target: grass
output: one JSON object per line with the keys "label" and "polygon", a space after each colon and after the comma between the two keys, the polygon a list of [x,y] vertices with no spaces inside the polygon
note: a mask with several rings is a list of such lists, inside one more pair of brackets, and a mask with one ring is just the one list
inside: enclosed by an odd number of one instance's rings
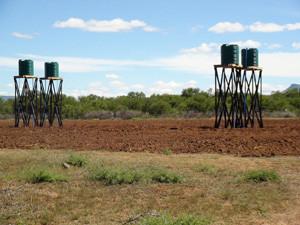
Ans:
{"label": "grass", "polygon": [[[5,224],[73,224],[123,224],[138,215],[143,215],[137,222],[147,224],[157,224],[160,219],[169,217],[169,224],[264,224],[296,224],[299,213],[300,189],[300,157],[249,158],[215,154],[174,154],[170,156],[163,154],[88,151],[80,153],[89,157],[88,163],[81,167],[73,166],[68,169],[62,168],[61,164],[71,155],[69,151],[63,150],[8,150],[0,149],[0,223]],[[251,179],[244,179],[249,172],[257,170],[272,171],[280,175],[280,182],[267,178],[267,182],[256,182]],[[165,212],[155,214],[146,212]],[[58,182],[67,178],[67,182]]]}
{"label": "grass", "polygon": [[173,153],[172,150],[171,150],[168,148],[166,148],[165,151],[165,155],[171,155]]}
{"label": "grass", "polygon": [[199,172],[203,172],[211,174],[211,173],[215,172],[216,168],[215,165],[211,164],[207,164],[203,163],[204,164],[196,165],[198,166],[194,169]]}
{"label": "grass", "polygon": [[31,171],[27,172],[26,177],[27,181],[34,183],[51,182],[60,182],[67,181],[68,179],[68,177],[64,175],[58,173],[52,172],[45,170],[38,170],[36,171]]}
{"label": "grass", "polygon": [[71,153],[63,162],[64,163],[66,163],[73,166],[81,167],[86,165],[89,161],[90,157],[88,155],[84,154],[78,154],[80,153],[75,154]]}
{"label": "grass", "polygon": [[193,214],[183,214],[179,217],[176,219],[172,218],[172,216],[167,213],[159,213],[154,211],[154,212],[143,213],[134,218],[131,218],[126,222],[123,224],[130,224],[151,225],[205,225],[212,224],[213,221],[212,221],[211,217],[200,217],[196,216]]}
{"label": "grass", "polygon": [[275,182],[280,182],[281,180],[281,178],[279,174],[274,170],[270,170],[258,169],[259,170],[254,170],[246,171],[243,175],[241,179],[242,181],[247,182],[253,182],[257,183],[270,181]]}
{"label": "grass", "polygon": [[100,168],[90,170],[88,178],[91,180],[100,181],[104,181],[108,184],[112,185],[121,184],[131,184],[135,183],[140,182],[144,179],[144,174],[138,171],[125,170],[120,168],[113,168],[109,169],[100,167]]}
{"label": "grass", "polygon": [[136,169],[109,168],[98,166],[89,170],[89,174],[88,179],[98,181],[103,181],[110,185],[123,184],[131,184],[139,182],[149,181],[153,181],[161,183],[181,183],[183,180],[183,175],[177,174],[179,173],[169,171],[165,168],[161,167],[148,167]]}

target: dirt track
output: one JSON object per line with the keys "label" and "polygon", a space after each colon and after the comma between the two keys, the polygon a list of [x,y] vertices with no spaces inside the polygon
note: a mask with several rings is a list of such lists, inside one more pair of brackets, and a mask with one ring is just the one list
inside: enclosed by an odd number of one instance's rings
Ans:
{"label": "dirt track", "polygon": [[276,120],[264,120],[264,128],[228,129],[213,129],[214,120],[152,120],[130,121],[64,121],[64,127],[42,128],[37,127],[23,128],[14,128],[14,122],[10,121],[0,121],[0,148],[27,149],[37,149],[41,148],[60,149],[91,150],[125,151],[130,152],[165,152],[166,147],[170,149],[175,153],[195,153],[199,152],[228,153],[243,156],[263,156],[286,155],[300,155],[300,120],[296,119]]}

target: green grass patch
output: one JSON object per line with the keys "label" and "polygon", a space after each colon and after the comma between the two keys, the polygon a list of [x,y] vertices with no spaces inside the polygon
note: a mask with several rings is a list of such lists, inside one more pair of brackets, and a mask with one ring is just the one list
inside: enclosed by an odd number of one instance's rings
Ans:
{"label": "green grass patch", "polygon": [[26,177],[26,179],[30,182],[34,183],[51,182],[61,182],[65,181],[69,179],[69,177],[63,175],[58,173],[52,172],[50,172],[46,170],[38,170],[36,171],[31,171],[27,172]]}
{"label": "green grass patch", "polygon": [[241,180],[244,182],[253,182],[257,183],[270,181],[275,182],[279,182],[281,181],[281,177],[280,176],[276,171],[272,170],[266,170],[260,169],[258,170],[252,170],[245,172],[242,176]]}
{"label": "green grass patch", "polygon": [[165,213],[160,213],[155,212],[151,213],[147,213],[139,215],[139,217],[131,220],[130,224],[151,225],[205,225],[212,224],[213,221],[212,221],[211,217],[200,217],[196,216],[193,214],[182,214],[179,218],[175,219],[170,216],[169,214]]}
{"label": "green grass patch", "polygon": [[177,173],[169,171],[165,168],[155,167],[151,167],[136,169],[125,169],[112,167],[108,168],[102,167],[90,168],[88,177],[90,180],[101,181],[105,181],[108,185],[125,184],[130,184],[147,181],[152,181],[162,183],[179,183],[183,182],[183,176]]}
{"label": "green grass patch", "polygon": [[178,173],[170,171],[165,168],[157,167],[151,167],[147,169],[147,173],[148,175],[151,179],[153,181],[161,183],[182,183],[184,180],[184,176]]}
{"label": "green grass patch", "polygon": [[80,153],[75,154],[71,153],[73,154],[70,154],[68,158],[65,159],[63,163],[68,163],[68,164],[73,166],[82,167],[88,163],[90,158],[88,155],[82,154],[78,154]]}
{"label": "green grass patch", "polygon": [[173,153],[171,149],[167,148],[166,148],[164,153],[166,154],[164,155],[171,155]]}
{"label": "green grass patch", "polygon": [[121,184],[131,184],[142,181],[144,177],[144,176],[141,172],[137,171],[127,170],[119,168],[109,168],[111,169],[105,168],[95,168],[90,170],[89,175],[89,179],[99,181],[104,181],[108,184],[112,185]]}
{"label": "green grass patch", "polygon": [[201,165],[197,165],[195,169],[197,172],[202,172],[211,174],[211,173],[215,172],[216,168],[215,165],[211,164],[199,164]]}

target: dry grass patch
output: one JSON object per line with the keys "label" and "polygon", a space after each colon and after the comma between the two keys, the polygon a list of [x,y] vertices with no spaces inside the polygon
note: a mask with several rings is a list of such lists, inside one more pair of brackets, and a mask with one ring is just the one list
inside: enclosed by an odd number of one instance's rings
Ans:
{"label": "dry grass patch", "polygon": [[[185,214],[185,218],[193,220],[209,218],[209,223],[222,224],[249,224],[264,223],[275,224],[279,221],[288,224],[295,224],[299,215],[300,157],[248,158],[242,158],[225,155],[203,154],[175,154],[117,153],[99,151],[81,152],[85,157],[89,157],[89,162],[82,167],[73,166],[67,169],[62,168],[61,164],[70,156],[70,152],[61,150],[0,150],[0,224],[91,224],[122,224],[137,215],[150,215],[149,212],[159,212],[159,216],[165,213],[173,222],[180,221],[180,215]],[[42,169],[69,177],[68,182],[33,183],[26,180],[25,171],[38,171]],[[262,169],[268,171],[275,171],[281,176],[281,182],[239,182],[247,171]],[[180,175],[185,174],[185,178],[180,182],[163,183],[170,174]],[[97,172],[96,168],[106,171],[103,179],[87,179],[93,170]],[[105,177],[111,173],[117,180],[118,185],[107,185],[110,181]],[[132,178],[137,173],[141,173],[142,179]],[[155,170],[159,178],[152,179]],[[149,222],[154,220],[162,218],[149,218]]]}

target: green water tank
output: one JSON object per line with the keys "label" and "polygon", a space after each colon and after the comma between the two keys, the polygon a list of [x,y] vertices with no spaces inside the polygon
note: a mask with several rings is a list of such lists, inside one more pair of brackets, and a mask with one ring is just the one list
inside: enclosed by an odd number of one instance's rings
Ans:
{"label": "green water tank", "polygon": [[46,78],[53,77],[59,77],[59,64],[56,62],[45,62],[45,76]]}
{"label": "green water tank", "polygon": [[33,61],[28,59],[22,60],[20,58],[19,63],[19,76],[21,76],[21,77],[25,75],[34,75],[34,72]]}
{"label": "green water tank", "polygon": [[242,58],[242,64],[244,68],[246,68],[250,66],[253,66],[258,67],[258,49],[256,48],[246,48],[241,50]]}
{"label": "green water tank", "polygon": [[221,64],[223,65],[234,64],[238,65],[239,63],[239,49],[238,45],[234,44],[229,45],[227,44],[223,44],[221,47]]}

